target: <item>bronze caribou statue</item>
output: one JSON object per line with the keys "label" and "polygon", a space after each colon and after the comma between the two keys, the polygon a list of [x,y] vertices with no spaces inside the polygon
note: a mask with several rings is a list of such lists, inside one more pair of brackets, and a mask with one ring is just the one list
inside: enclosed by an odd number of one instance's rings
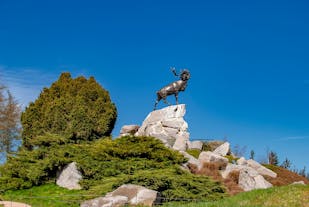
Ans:
{"label": "bronze caribou statue", "polygon": [[185,91],[186,87],[187,87],[187,83],[190,78],[190,72],[186,69],[182,70],[180,75],[176,73],[176,69],[175,68],[171,68],[171,69],[173,73],[176,77],[180,76],[180,80],[174,82],[164,87],[158,91],[157,92],[157,99],[155,103],[154,110],[156,110],[157,105],[161,99],[163,99],[164,103],[170,105],[166,100],[167,96],[174,94],[176,99],[176,104],[178,104],[178,95],[179,91]]}

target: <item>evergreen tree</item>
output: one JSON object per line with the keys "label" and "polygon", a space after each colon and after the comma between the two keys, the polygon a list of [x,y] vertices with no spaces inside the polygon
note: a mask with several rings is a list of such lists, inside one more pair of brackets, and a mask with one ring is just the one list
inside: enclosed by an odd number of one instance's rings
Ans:
{"label": "evergreen tree", "polygon": [[[22,138],[23,140],[23,146],[28,149],[32,149],[34,144],[39,145],[36,141],[37,137],[47,134],[56,134],[65,137],[66,142],[71,142],[78,143],[82,141],[87,141],[110,135],[115,123],[117,115],[116,107],[111,101],[109,93],[98,84],[92,76],[88,79],[82,76],[72,79],[70,73],[62,73],[57,81],[52,84],[50,88],[44,88],[40,95],[34,102],[30,104],[22,114],[21,120],[23,128]],[[48,142],[43,143],[48,144]]]}
{"label": "evergreen tree", "polygon": [[269,164],[274,165],[276,165],[276,167],[279,163],[278,157],[276,152],[272,151],[270,151],[268,155],[268,160]]}
{"label": "evergreen tree", "polygon": [[281,165],[281,167],[282,167],[286,169],[290,169],[291,165],[291,161],[287,158],[286,158]]}
{"label": "evergreen tree", "polygon": [[255,153],[254,150],[251,150],[250,153],[250,159],[253,159],[254,160]]}

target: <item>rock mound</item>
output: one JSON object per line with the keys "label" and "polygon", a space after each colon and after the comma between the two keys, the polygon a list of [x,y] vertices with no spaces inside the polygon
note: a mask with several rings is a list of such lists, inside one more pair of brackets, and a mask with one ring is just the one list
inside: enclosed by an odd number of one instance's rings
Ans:
{"label": "rock mound", "polygon": [[81,204],[81,207],[99,207],[97,206],[119,207],[127,205],[129,205],[151,206],[156,203],[158,192],[153,190],[148,189],[142,186],[135,185],[131,184],[127,184],[121,186],[114,191],[110,193],[106,194],[106,196],[86,201]]}
{"label": "rock mound", "polygon": [[188,126],[187,122],[183,118],[186,112],[186,108],[184,104],[179,105],[175,105],[169,106],[159,110],[156,110],[150,113],[143,122],[142,126],[139,129],[135,135],[138,136],[150,136],[155,137],[159,139],[167,146],[180,151],[185,151],[187,148],[187,144],[189,139]]}

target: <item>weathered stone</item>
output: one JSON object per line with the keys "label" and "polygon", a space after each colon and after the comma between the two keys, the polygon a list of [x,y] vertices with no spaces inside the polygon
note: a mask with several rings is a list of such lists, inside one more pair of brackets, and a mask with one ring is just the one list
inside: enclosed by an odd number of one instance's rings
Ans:
{"label": "weathered stone", "polygon": [[157,200],[157,198],[158,192],[153,190],[148,189],[142,186],[135,185],[131,184],[127,184],[121,186],[114,191],[107,194],[103,197],[101,197],[83,202],[80,207],[119,207],[124,206],[128,204],[133,205],[150,206],[154,205]]}
{"label": "weathered stone", "polygon": [[245,158],[243,157],[240,158],[236,161],[238,165],[247,165],[247,162]]}
{"label": "weathered stone", "polygon": [[120,136],[133,135],[138,131],[139,127],[138,125],[125,125],[121,128],[120,132]]}
{"label": "weathered stone", "polygon": [[216,148],[216,149],[212,152],[221,156],[226,156],[230,149],[230,144],[227,142],[225,142],[225,143]]}
{"label": "weathered stone", "polygon": [[24,203],[9,201],[0,201],[0,206],[7,207],[32,207],[29,205]]}
{"label": "weathered stone", "polygon": [[81,189],[81,185],[80,187],[79,182],[82,178],[82,177],[81,173],[78,170],[76,164],[76,162],[73,162],[64,167],[60,173],[58,173],[58,175],[56,183],[57,185],[71,190],[74,189]]}
{"label": "weathered stone", "polygon": [[189,139],[189,133],[185,132],[182,132],[176,135],[176,140],[173,146],[173,149],[180,151],[185,151],[187,148],[187,143]]}
{"label": "weathered stone", "polygon": [[265,189],[273,186],[271,184],[265,180],[263,176],[260,175],[257,171],[250,167],[244,167],[244,168],[240,170],[239,181],[239,186],[245,191],[249,191],[255,189]]}
{"label": "weathered stone", "polygon": [[228,163],[228,159],[226,158],[209,151],[205,151],[201,152],[198,159],[201,164],[199,167],[200,168],[203,164],[204,163],[209,162],[213,162],[220,163],[226,166]]}
{"label": "weathered stone", "polygon": [[193,149],[202,150],[203,146],[203,142],[201,141],[191,141],[193,142],[188,142],[188,149]]}
{"label": "weathered stone", "polygon": [[245,166],[237,165],[229,163],[228,163],[225,169],[220,171],[221,175],[225,180],[231,172],[234,171],[239,171],[245,168]]}
{"label": "weathered stone", "polygon": [[124,196],[104,196],[106,197],[101,197],[86,201],[82,203],[81,203],[80,207],[117,207],[126,206],[124,205],[128,204],[128,197]]}
{"label": "weathered stone", "polygon": [[189,139],[189,134],[187,131],[188,125],[183,118],[186,112],[184,103],[180,105],[174,105],[158,110],[156,110],[150,113],[143,122],[142,126],[138,130],[135,134],[137,136],[150,136],[155,137],[159,139],[167,146],[173,148],[177,150],[187,150],[187,143]]}
{"label": "weathered stone", "polygon": [[248,166],[256,170],[259,174],[269,176],[275,178],[277,177],[277,174],[269,169],[268,169],[257,162],[251,159],[247,160],[247,166]]}

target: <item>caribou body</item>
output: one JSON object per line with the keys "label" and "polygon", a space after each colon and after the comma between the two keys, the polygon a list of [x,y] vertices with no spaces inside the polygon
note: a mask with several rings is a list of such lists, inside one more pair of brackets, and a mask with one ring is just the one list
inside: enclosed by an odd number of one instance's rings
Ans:
{"label": "caribou body", "polygon": [[181,74],[179,75],[177,74],[175,69],[173,67],[172,71],[175,76],[180,76],[180,80],[174,82],[164,87],[158,91],[157,92],[157,99],[155,103],[154,110],[155,110],[159,101],[163,99],[164,103],[171,105],[166,101],[167,96],[172,95],[174,94],[176,99],[176,104],[178,104],[178,95],[179,91],[185,91],[186,87],[187,87],[187,83],[190,78],[190,74],[188,70],[182,70]]}

